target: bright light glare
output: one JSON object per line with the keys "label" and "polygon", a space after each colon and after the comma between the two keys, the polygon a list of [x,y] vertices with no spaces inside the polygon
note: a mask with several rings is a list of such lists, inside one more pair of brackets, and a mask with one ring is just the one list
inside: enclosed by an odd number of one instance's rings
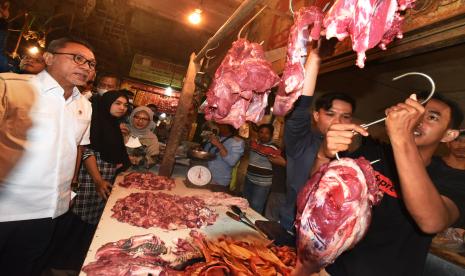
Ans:
{"label": "bright light glare", "polygon": [[195,9],[188,17],[189,22],[195,25],[199,24],[200,23],[202,18],[201,17],[201,12],[203,12],[199,9]]}
{"label": "bright light glare", "polygon": [[33,46],[29,48],[28,51],[30,54],[35,55],[39,53],[39,48],[35,46]]}
{"label": "bright light glare", "polygon": [[160,119],[165,119],[166,117],[166,113],[161,113],[159,116]]}
{"label": "bright light glare", "polygon": [[167,87],[165,90],[165,95],[170,96],[172,96],[173,89],[171,87]]}

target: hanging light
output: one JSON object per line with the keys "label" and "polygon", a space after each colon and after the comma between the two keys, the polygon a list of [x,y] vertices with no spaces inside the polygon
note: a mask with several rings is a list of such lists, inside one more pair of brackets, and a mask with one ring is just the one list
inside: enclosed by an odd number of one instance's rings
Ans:
{"label": "hanging light", "polygon": [[188,17],[189,22],[192,24],[196,25],[200,23],[202,19],[201,12],[202,14],[202,10],[200,9],[195,9]]}
{"label": "hanging light", "polygon": [[33,46],[28,48],[28,53],[32,55],[37,55],[40,51],[38,47],[37,46]]}
{"label": "hanging light", "polygon": [[172,96],[173,88],[172,90],[171,86],[170,86],[166,88],[165,91],[165,95],[168,96]]}

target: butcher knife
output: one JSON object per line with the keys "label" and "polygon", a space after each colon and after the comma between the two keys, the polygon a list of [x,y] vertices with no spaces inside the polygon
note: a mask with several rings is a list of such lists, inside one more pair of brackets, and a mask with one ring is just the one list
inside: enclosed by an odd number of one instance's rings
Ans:
{"label": "butcher knife", "polygon": [[238,206],[232,204],[231,209],[236,215],[238,215],[242,222],[246,223],[248,225],[254,229],[261,235],[267,239],[269,239],[267,235],[257,227],[255,225],[245,214]]}

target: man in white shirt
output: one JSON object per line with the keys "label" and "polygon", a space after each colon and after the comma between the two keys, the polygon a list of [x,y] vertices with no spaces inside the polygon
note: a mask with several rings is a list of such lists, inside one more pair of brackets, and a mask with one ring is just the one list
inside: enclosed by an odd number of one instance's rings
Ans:
{"label": "man in white shirt", "polygon": [[70,202],[70,185],[73,177],[78,145],[89,144],[91,109],[90,103],[84,105],[80,99],[81,95],[76,86],[85,84],[96,65],[95,58],[91,47],[86,42],[72,38],[61,38],[51,42],[44,54],[46,69],[35,76],[26,77],[13,74],[0,74],[0,155],[9,154],[0,158],[0,270],[3,275],[37,275],[41,269],[39,261],[49,245],[56,223],[56,218],[67,212]]}

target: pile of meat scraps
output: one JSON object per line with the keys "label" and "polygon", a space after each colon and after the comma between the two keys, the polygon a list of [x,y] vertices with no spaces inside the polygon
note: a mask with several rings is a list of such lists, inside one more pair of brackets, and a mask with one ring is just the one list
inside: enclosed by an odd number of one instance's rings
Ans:
{"label": "pile of meat scraps", "polygon": [[112,217],[121,222],[128,223],[135,226],[146,228],[155,226],[165,229],[172,230],[190,228],[199,228],[211,225],[216,221],[218,214],[213,210],[209,208],[203,200],[193,196],[179,196],[160,192],[158,193],[145,192],[143,193],[133,193],[123,199],[118,199],[112,209],[113,213]]}
{"label": "pile of meat scraps", "polygon": [[119,185],[126,188],[134,188],[144,190],[170,190],[175,187],[175,180],[168,177],[163,176],[159,176],[150,172],[133,172],[126,175],[123,180]]}
{"label": "pile of meat scraps", "polygon": [[270,89],[279,83],[279,76],[273,71],[269,62],[265,60],[264,52],[260,44],[250,42],[244,39],[239,39],[233,43],[232,48],[228,51],[226,56],[217,70],[213,81],[207,93],[207,105],[205,109],[205,118],[208,120],[213,120],[219,123],[232,125],[236,128],[238,128],[247,121],[256,122],[260,121],[264,114]]}
{"label": "pile of meat scraps", "polygon": [[201,233],[192,230],[189,237],[185,239],[177,239],[174,247],[166,246],[164,242],[158,237],[152,234],[136,236],[114,242],[107,243],[98,249],[95,255],[95,261],[90,263],[81,269],[89,276],[99,276],[103,275],[124,276],[147,275],[180,276],[191,275],[180,271],[175,270],[176,266],[189,260],[203,257],[202,253],[198,247],[194,244],[192,238],[197,239],[204,238]]}
{"label": "pile of meat scraps", "polygon": [[364,235],[367,230],[371,220],[372,206],[380,202],[382,194],[376,183],[374,171],[369,162],[362,157],[358,159],[343,158],[331,162],[322,166],[319,171],[312,176],[298,196],[296,224],[298,239],[297,246],[299,259],[303,262],[317,267],[322,268],[333,262],[343,252],[353,247]]}
{"label": "pile of meat scraps", "polygon": [[388,44],[396,38],[402,38],[401,26],[403,19],[401,12],[412,7],[415,0],[336,0],[329,11],[324,15],[319,7],[314,6],[302,8],[294,14],[294,24],[291,28],[289,35],[286,62],[282,78],[274,104],[273,113],[279,116],[283,116],[292,109],[293,104],[302,93],[303,81],[305,73],[304,66],[307,54],[307,43],[319,39],[321,32],[325,33],[327,39],[336,38],[341,41],[347,37],[351,38],[353,51],[357,52],[356,65],[363,69],[366,56],[366,51],[377,46],[384,50]]}
{"label": "pile of meat scraps", "polygon": [[82,270],[89,276],[112,275],[118,276],[133,275],[159,275],[166,270],[166,263],[160,256],[167,253],[167,248],[164,243],[159,238],[152,234],[145,234],[147,235],[135,236],[130,238],[108,243],[99,248],[95,255],[95,261],[83,267]]}

